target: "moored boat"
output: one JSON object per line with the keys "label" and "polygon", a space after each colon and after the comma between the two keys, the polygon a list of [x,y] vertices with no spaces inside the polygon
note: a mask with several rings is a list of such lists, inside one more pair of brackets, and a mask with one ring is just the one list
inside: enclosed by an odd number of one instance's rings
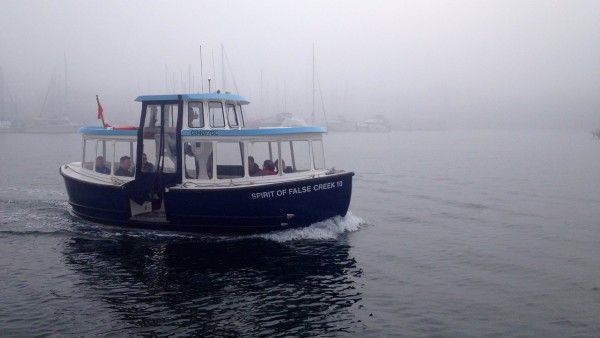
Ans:
{"label": "moored boat", "polygon": [[378,115],[358,123],[356,127],[356,131],[367,132],[388,132],[392,130],[392,127],[390,123],[387,119],[380,115]]}
{"label": "moored boat", "polygon": [[[354,173],[326,168],[323,141],[324,127],[312,126],[250,129],[245,127],[244,108],[249,103],[243,96],[220,93],[140,96],[136,100],[142,103],[139,125],[125,128],[82,127],[83,149],[81,161],[60,166],[60,172],[64,179],[73,213],[91,221],[122,226],[197,232],[261,232],[306,226],[336,216],[345,216],[349,207]],[[263,170],[257,170],[254,160],[263,165]]]}
{"label": "moored boat", "polygon": [[355,121],[347,120],[345,117],[341,116],[327,121],[327,131],[331,131],[352,132],[357,130],[357,124]]}
{"label": "moored boat", "polygon": [[79,129],[84,125],[82,124],[71,121],[66,115],[61,117],[39,117],[28,120],[22,128],[22,132],[29,133],[47,133],[51,134],[60,133],[77,133]]}

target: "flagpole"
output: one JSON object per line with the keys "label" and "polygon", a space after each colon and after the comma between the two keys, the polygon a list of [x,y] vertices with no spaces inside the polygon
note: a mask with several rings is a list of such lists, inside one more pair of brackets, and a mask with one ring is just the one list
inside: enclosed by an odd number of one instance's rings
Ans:
{"label": "flagpole", "polygon": [[106,128],[106,126],[103,115],[103,109],[99,101],[98,95],[96,95],[96,98],[98,106],[98,119],[99,117],[102,121],[102,124],[103,128]]}

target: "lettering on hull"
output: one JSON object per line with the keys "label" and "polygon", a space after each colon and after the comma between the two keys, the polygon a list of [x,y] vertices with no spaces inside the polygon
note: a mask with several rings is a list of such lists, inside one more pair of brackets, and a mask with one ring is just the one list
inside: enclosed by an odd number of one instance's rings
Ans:
{"label": "lettering on hull", "polygon": [[343,185],[343,181],[337,181],[335,182],[321,183],[312,185],[308,185],[300,187],[296,187],[284,189],[274,190],[252,193],[250,197],[254,200],[261,199],[265,199],[295,195],[300,194],[307,194],[313,192],[334,189],[341,188]]}

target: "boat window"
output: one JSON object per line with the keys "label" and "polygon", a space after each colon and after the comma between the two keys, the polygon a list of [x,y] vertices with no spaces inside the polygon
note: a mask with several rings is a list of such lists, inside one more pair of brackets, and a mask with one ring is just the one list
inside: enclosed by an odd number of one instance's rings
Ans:
{"label": "boat window", "polygon": [[163,172],[170,173],[176,172],[177,156],[177,137],[176,133],[178,110],[178,104],[166,104],[163,109],[164,109],[165,138],[164,141],[164,163],[160,163],[163,165]]}
{"label": "boat window", "polygon": [[[291,164],[286,161],[286,165],[291,166],[294,171],[307,171],[311,169],[311,164],[309,144],[307,140],[301,140],[297,141],[290,141],[284,142],[284,145],[282,145],[282,156],[285,160],[288,155],[291,159]],[[289,152],[289,155],[286,154]]]}
{"label": "boat window", "polygon": [[227,179],[243,177],[244,176],[243,157],[243,143],[239,142],[221,142],[216,144],[216,159],[217,179]]}
{"label": "boat window", "polygon": [[161,106],[159,105],[148,105],[146,109],[145,126],[146,127],[160,127],[161,125]]}
{"label": "boat window", "polygon": [[227,109],[227,118],[229,126],[237,128],[239,124],[238,123],[238,119],[236,113],[236,109],[234,104],[228,104],[226,105]]}
{"label": "boat window", "polygon": [[322,140],[313,140],[312,143],[313,154],[314,168],[317,169],[324,169],[325,167],[325,160],[323,144]]}
{"label": "boat window", "polygon": [[144,137],[143,152],[146,156],[147,162],[148,164],[142,164],[142,171],[147,172],[155,172],[157,167],[158,161],[158,154],[154,138],[148,140]]}
{"label": "boat window", "polygon": [[[121,156],[129,156],[133,162],[135,154],[136,141],[121,141],[117,142],[112,140],[96,139],[86,139],[84,141],[84,156],[82,166],[85,169],[108,175],[115,172],[119,167],[119,161]],[[131,167],[133,174],[133,164]]]}
{"label": "boat window", "polygon": [[[125,176],[134,176],[136,163],[135,164],[136,154],[136,142],[132,141],[114,141],[114,151],[111,155],[111,147],[107,147],[107,157],[112,159],[113,165],[111,171],[114,175]],[[128,157],[129,159],[129,168],[125,160],[123,162],[124,166],[121,171],[120,167],[121,159],[125,159]],[[123,172],[124,174],[119,175],[119,172]]]}
{"label": "boat window", "polygon": [[225,127],[225,123],[224,114],[223,110],[222,103],[217,101],[210,101],[208,105],[208,109],[210,126],[216,128],[221,128]]}
{"label": "boat window", "polygon": [[211,142],[198,142],[186,141],[183,143],[184,155],[184,174],[186,179],[212,179],[213,165],[213,147]]}
{"label": "boat window", "polygon": [[238,108],[240,119],[240,123],[242,127],[245,127],[245,123],[244,110],[242,110],[242,106],[238,104],[237,106]]}
{"label": "boat window", "polygon": [[[157,166],[159,164],[163,172],[170,173],[176,172],[177,156],[177,139],[176,130],[178,118],[178,110],[179,104],[152,105],[148,105],[146,109],[146,115],[144,123],[143,139],[144,137],[143,152],[148,156],[148,161]],[[164,138],[161,138],[161,131],[159,127],[164,126]],[[164,161],[160,158],[161,152],[161,144],[164,155]]]}
{"label": "boat window", "polygon": [[204,128],[204,117],[203,102],[188,102],[188,127],[193,128]]}
{"label": "boat window", "polygon": [[[116,168],[118,168],[118,163],[115,164],[113,160],[113,152],[112,141],[102,140],[98,140],[95,142],[94,167],[94,171],[103,173],[108,174],[113,173]],[[102,169],[101,165],[103,161],[106,169]]]}
{"label": "boat window", "polygon": [[84,169],[93,170],[94,168],[94,164],[96,156],[96,148],[98,141],[97,139],[84,139],[84,150],[83,155],[82,166]]}
{"label": "boat window", "polygon": [[[272,142],[262,141],[256,142],[250,142],[248,145],[248,156],[252,156],[255,162],[258,166],[260,170],[263,170],[264,162],[267,160],[274,162],[277,158],[279,150],[277,142],[271,141]],[[250,176],[257,176],[253,172]]]}
{"label": "boat window", "polygon": [[172,128],[176,128],[177,124],[178,110],[178,104],[167,104],[165,105],[164,106],[164,121],[165,127]]}

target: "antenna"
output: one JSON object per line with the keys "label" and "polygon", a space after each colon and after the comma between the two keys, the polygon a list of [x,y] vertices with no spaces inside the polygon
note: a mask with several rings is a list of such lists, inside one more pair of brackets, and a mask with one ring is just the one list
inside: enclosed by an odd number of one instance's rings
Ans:
{"label": "antenna", "polygon": [[225,64],[224,47],[225,46],[221,45],[221,61],[222,89],[225,92],[227,92],[226,78],[225,69]]}
{"label": "antenna", "polygon": [[203,68],[202,51],[202,47],[200,44],[200,69],[201,77],[200,75],[201,81],[201,91],[204,92],[203,79]]}
{"label": "antenna", "polygon": [[193,92],[192,85],[192,67],[190,63],[188,66],[188,92],[191,93]]}

